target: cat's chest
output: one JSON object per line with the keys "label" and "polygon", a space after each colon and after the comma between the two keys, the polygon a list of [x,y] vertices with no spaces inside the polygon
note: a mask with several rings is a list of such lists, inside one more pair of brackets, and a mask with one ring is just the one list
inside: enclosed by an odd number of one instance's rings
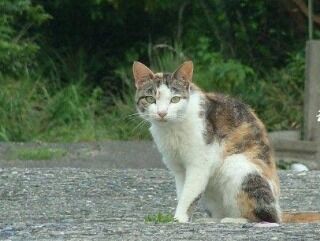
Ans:
{"label": "cat's chest", "polygon": [[166,161],[173,161],[178,162],[183,165],[196,160],[200,158],[204,160],[212,148],[207,145],[204,140],[203,134],[203,125],[200,123],[193,123],[193,125],[183,125],[169,128],[163,127],[164,128],[154,127],[150,128],[151,133],[158,148],[161,153]]}

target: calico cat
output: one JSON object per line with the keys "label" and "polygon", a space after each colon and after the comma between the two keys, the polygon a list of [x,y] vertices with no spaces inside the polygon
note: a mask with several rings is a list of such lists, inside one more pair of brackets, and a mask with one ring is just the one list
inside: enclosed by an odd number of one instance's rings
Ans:
{"label": "calico cat", "polygon": [[140,116],[151,123],[150,131],[157,146],[163,157],[163,162],[174,175],[178,203],[174,218],[179,222],[190,222],[193,207],[200,198],[209,215],[215,218],[241,218],[254,222],[266,222],[277,223],[281,222],[281,213],[279,205],[279,182],[272,150],[265,127],[249,106],[235,99],[216,93],[206,93],[192,83],[193,65],[191,61],[184,62],[174,73],[153,73],[150,69],[140,62],[133,62],[133,73],[136,89],[136,105]]}

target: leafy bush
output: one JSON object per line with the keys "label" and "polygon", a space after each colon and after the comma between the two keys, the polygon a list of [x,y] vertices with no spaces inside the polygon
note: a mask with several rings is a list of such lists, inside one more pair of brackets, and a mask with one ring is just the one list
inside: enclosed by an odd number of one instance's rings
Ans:
{"label": "leafy bush", "polygon": [[299,52],[291,55],[286,66],[280,69],[275,69],[265,75],[265,81],[264,85],[265,93],[263,97],[267,104],[266,109],[261,110],[261,114],[268,127],[273,130],[290,129],[294,129],[301,128],[303,116],[303,103],[305,71],[305,60],[303,52]]}
{"label": "leafy bush", "polygon": [[[252,2],[248,0],[234,1],[211,0],[205,1],[188,1],[184,0],[170,1],[155,0],[135,1],[109,0],[85,0],[81,1],[73,0],[66,1],[62,0],[54,0],[50,1],[36,0],[53,18],[44,28],[40,28],[41,42],[45,50],[53,49],[60,54],[69,53],[75,53],[81,49],[88,57],[97,59],[96,63],[98,67],[91,65],[89,69],[88,75],[93,77],[91,83],[103,86],[112,83],[117,85],[114,72],[119,66],[125,64],[124,60],[128,52],[134,50],[140,52],[140,60],[146,62],[149,58],[148,43],[153,42],[155,46],[166,45],[174,39],[183,45],[191,53],[193,48],[200,44],[199,39],[204,38],[210,39],[210,49],[214,52],[218,53],[225,59],[236,59],[244,65],[254,67],[257,73],[273,66],[284,67],[288,53],[297,51],[304,43],[305,37],[301,32],[307,29],[297,29],[295,24],[296,18],[292,17],[284,1],[268,1],[260,0]],[[77,55],[72,55],[73,61],[77,62]],[[304,21],[301,26],[305,25]]]}
{"label": "leafy bush", "polygon": [[[0,94],[0,141],[28,141],[32,140],[51,141],[90,141],[108,139],[117,139],[126,140],[151,138],[146,127],[150,126],[136,114],[134,99],[134,87],[131,75],[131,60],[138,58],[136,53],[132,53],[127,56],[126,66],[120,67],[114,72],[118,83],[122,84],[121,89],[127,90],[113,94],[109,90],[105,91],[98,87],[90,87],[85,85],[87,75],[84,67],[86,63],[80,60],[73,72],[55,65],[51,66],[52,71],[41,71],[47,75],[36,76],[32,74],[26,74],[18,80],[10,78],[0,78],[1,89]],[[267,125],[268,130],[275,130],[301,127],[303,95],[304,59],[301,53],[292,55],[287,65],[279,70],[275,69],[263,75],[255,73],[252,69],[236,60],[224,60],[220,54],[210,50],[206,39],[202,39],[191,57],[196,60],[194,81],[201,87],[206,90],[226,93],[240,98],[251,105]],[[180,45],[176,44],[167,51],[150,46],[150,61],[153,69],[173,71],[191,53],[183,49]],[[62,75],[74,78],[74,83],[64,83],[59,81]],[[83,80],[77,83],[77,79]]]}
{"label": "leafy bush", "polygon": [[36,80],[31,76],[26,75],[18,81],[11,79],[4,79],[0,80],[2,91],[0,91],[0,141],[44,141],[55,142],[59,141],[66,142],[89,141],[95,141],[105,139],[123,139],[121,140],[148,138],[149,134],[145,127],[147,123],[139,118],[136,114],[132,91],[122,95],[122,98],[112,96],[105,98],[101,88],[89,88],[80,83],[76,84],[68,84],[64,86],[56,87],[50,83],[47,83],[44,78]]}
{"label": "leafy bush", "polygon": [[[302,115],[304,61],[302,53],[294,54],[304,47],[305,35],[304,17],[301,29],[295,26],[298,19],[288,15],[288,1],[223,1],[219,0],[197,1],[178,0],[174,1],[151,0],[139,1],[101,0],[68,1],[60,0],[47,1],[41,0],[1,0],[0,5],[2,12],[0,19],[0,140],[15,141],[41,140],[48,141],[77,141],[109,139],[138,139],[150,137],[146,128],[147,124],[137,117],[133,97],[134,93],[131,75],[131,65],[134,60],[140,60],[157,71],[172,71],[185,59],[192,59],[195,64],[194,81],[205,90],[221,92],[240,98],[251,105],[267,124],[268,130],[295,128],[301,127]],[[315,11],[319,11],[320,7],[315,1]],[[319,30],[314,33],[319,36]]]}
{"label": "leafy bush", "polygon": [[12,74],[16,76],[29,66],[34,64],[35,59],[35,55],[39,49],[39,45],[35,41],[37,34],[31,31],[33,28],[38,26],[50,18],[50,15],[46,14],[42,6],[40,5],[33,5],[30,0],[1,0],[0,5],[1,12],[0,19],[0,74]]}
{"label": "leafy bush", "polygon": [[[41,81],[35,81],[31,76],[25,76],[23,81],[17,81],[10,79],[2,80],[1,85],[3,89],[0,93],[0,140],[5,141],[11,141],[46,140],[50,137],[54,140],[62,140],[70,135],[74,135],[75,140],[78,135],[70,129],[77,129],[79,132],[83,126],[94,126],[95,116],[97,111],[102,109],[100,101],[100,97],[102,93],[100,89],[95,89],[91,91],[86,90],[83,86],[72,84],[60,89],[47,89],[48,84]],[[52,134],[54,131],[54,137]]]}
{"label": "leafy bush", "polygon": [[251,83],[255,81],[257,78],[256,74],[252,68],[246,65],[242,64],[237,60],[233,59],[229,59],[225,60],[222,55],[210,49],[209,43],[209,39],[204,37],[199,39],[199,42],[194,51],[194,56],[196,67],[195,75],[195,79],[200,86],[206,90],[212,91],[214,90],[227,93],[238,96],[245,95],[252,86]]}

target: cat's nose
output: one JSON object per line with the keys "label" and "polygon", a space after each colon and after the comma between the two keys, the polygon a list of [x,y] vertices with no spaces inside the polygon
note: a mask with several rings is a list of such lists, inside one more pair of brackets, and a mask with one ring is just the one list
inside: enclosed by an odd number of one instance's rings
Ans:
{"label": "cat's nose", "polygon": [[156,113],[162,118],[164,118],[167,114],[167,112],[165,111],[161,111]]}

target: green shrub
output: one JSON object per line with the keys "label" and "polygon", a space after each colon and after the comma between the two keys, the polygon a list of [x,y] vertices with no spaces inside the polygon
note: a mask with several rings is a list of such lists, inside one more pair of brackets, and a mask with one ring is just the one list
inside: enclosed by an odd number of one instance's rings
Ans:
{"label": "green shrub", "polygon": [[[102,93],[101,89],[97,88],[90,90],[81,85],[77,85],[71,84],[61,88],[54,89],[50,89],[49,84],[42,80],[34,80],[31,76],[26,76],[18,81],[10,79],[4,79],[0,81],[2,88],[0,92],[0,141],[27,141],[34,140],[57,141],[65,141],[77,140],[94,139],[95,132],[91,130],[95,127],[96,113],[102,110],[101,97]],[[86,135],[90,134],[90,137],[83,137],[83,129],[86,130],[90,125],[91,131],[86,133]]]}
{"label": "green shrub", "polygon": [[271,130],[294,129],[301,128],[303,116],[303,103],[305,71],[305,60],[303,52],[298,52],[300,53],[292,54],[288,60],[288,64],[283,68],[279,69],[274,69],[265,75],[265,93],[263,97],[267,104],[266,108],[261,111],[261,116]]}
{"label": "green shrub", "polygon": [[[133,139],[150,138],[147,128],[148,124],[138,117],[135,109],[133,85],[131,75],[131,65],[134,60],[139,60],[149,65],[156,71],[172,71],[185,59],[192,59],[195,64],[194,82],[207,91],[215,91],[238,97],[252,106],[267,125],[269,130],[297,128],[301,127],[302,118],[304,61],[302,54],[292,55],[287,61],[288,55],[302,48],[304,37],[297,29],[289,27],[296,23],[284,13],[287,5],[276,1],[257,1],[252,4],[249,0],[237,1],[123,1],[117,0],[107,1],[97,0],[71,1],[55,0],[51,1],[37,0],[1,0],[0,5],[2,12],[0,19],[0,141],[28,141],[33,140],[56,141],[85,141],[107,139]],[[315,2],[315,11],[320,7]]]}
{"label": "green shrub", "polygon": [[32,4],[30,0],[1,0],[0,5],[1,12],[0,19],[0,75],[8,74],[16,76],[30,66],[34,65],[35,55],[39,49],[39,46],[35,40],[38,35],[30,30],[40,25],[51,17],[47,14],[46,14],[42,6]]}
{"label": "green shrub", "polygon": [[208,91],[214,91],[221,92],[244,98],[248,101],[254,102],[257,98],[252,95],[257,95],[261,94],[261,84],[257,80],[257,75],[254,70],[250,67],[241,63],[237,60],[233,59],[229,59],[225,60],[219,53],[213,51],[210,47],[208,38],[200,38],[199,43],[194,50],[193,58],[195,61],[195,74],[194,78],[200,87]]}
{"label": "green shrub", "polygon": [[45,88],[44,84],[36,81],[32,81],[27,75],[22,81],[17,81],[13,79],[0,79],[1,90],[0,93],[0,141],[26,141],[31,139],[35,134],[35,127],[40,125],[41,111],[44,107],[45,98],[43,92]]}

